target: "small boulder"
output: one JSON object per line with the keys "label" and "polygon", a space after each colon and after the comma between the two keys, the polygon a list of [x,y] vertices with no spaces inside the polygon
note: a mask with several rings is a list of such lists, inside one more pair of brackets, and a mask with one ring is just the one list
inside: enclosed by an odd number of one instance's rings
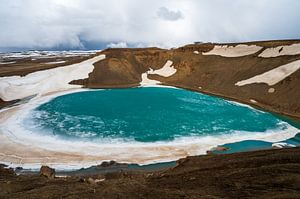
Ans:
{"label": "small boulder", "polygon": [[47,177],[48,178],[55,178],[55,169],[51,168],[47,166],[42,166],[40,169],[40,175],[43,176]]}
{"label": "small boulder", "polygon": [[105,161],[100,164],[100,167],[108,167],[117,165],[117,162],[112,160],[108,162]]}
{"label": "small boulder", "polygon": [[218,147],[214,147],[207,151],[206,153],[209,154],[213,154],[215,152],[226,151],[230,149],[228,147],[220,146],[216,146]]}
{"label": "small boulder", "polygon": [[82,183],[86,181],[85,178],[81,177],[80,177],[78,181]]}
{"label": "small boulder", "polygon": [[17,167],[16,166],[15,171],[22,171],[23,169],[23,167]]}
{"label": "small boulder", "polygon": [[274,93],[275,91],[275,89],[273,88],[269,88],[268,91],[268,93]]}
{"label": "small boulder", "polygon": [[94,185],[96,184],[95,180],[93,178],[89,177],[87,180],[88,183]]}
{"label": "small boulder", "polygon": [[253,103],[257,103],[257,101],[253,99],[250,99],[250,102]]}
{"label": "small boulder", "polygon": [[214,149],[217,151],[226,151],[230,149],[227,147],[221,146],[219,146]]}

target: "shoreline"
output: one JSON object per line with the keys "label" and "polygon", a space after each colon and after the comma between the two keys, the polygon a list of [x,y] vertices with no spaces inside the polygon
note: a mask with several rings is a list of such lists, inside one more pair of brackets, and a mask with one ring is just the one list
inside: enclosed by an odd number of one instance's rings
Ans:
{"label": "shoreline", "polygon": [[[189,156],[206,154],[206,151],[216,146],[228,143],[241,141],[257,137],[258,140],[272,141],[277,142],[294,136],[298,133],[296,132],[282,136],[282,133],[273,133],[269,134],[265,132],[260,134],[253,134],[252,137],[248,135],[246,137],[241,135],[236,135],[237,139],[230,138],[230,141],[223,137],[218,138],[207,136],[209,137],[192,138],[193,142],[187,142],[184,138],[176,144],[172,143],[151,143],[153,148],[152,150],[148,143],[141,143],[137,144],[131,143],[126,144],[127,146],[118,143],[118,147],[112,146],[117,143],[111,143],[105,147],[111,150],[115,150],[119,153],[125,149],[121,147],[128,147],[133,151],[138,150],[145,150],[145,154],[160,150],[164,153],[160,154],[160,161],[154,161],[149,157],[137,157],[134,154],[131,162],[125,159],[117,159],[113,158],[113,155],[108,156],[104,155],[102,157],[96,154],[92,154],[87,151],[79,153],[76,151],[59,149],[54,151],[46,147],[41,147],[41,145],[47,145],[51,138],[47,139],[46,143],[32,144],[35,139],[25,140],[28,138],[19,136],[20,141],[13,133],[5,136],[5,132],[1,132],[0,136],[1,136],[2,143],[9,142],[5,145],[15,149],[10,152],[15,150],[14,154],[18,154],[16,148],[23,148],[19,146],[25,147],[28,152],[33,153],[32,157],[18,157],[4,153],[0,153],[1,161],[5,164],[9,163],[10,166],[37,169],[42,165],[48,165],[59,170],[73,170],[90,167],[90,166],[97,165],[104,161],[116,160],[117,162],[124,163],[145,165],[173,161]],[[0,111],[0,116],[4,112],[13,109],[17,112],[24,111],[21,106],[31,110],[31,109],[56,97],[67,94],[76,92],[95,91],[95,89],[90,89],[82,88],[80,89],[76,89],[50,93],[40,96],[28,103],[23,104]],[[65,145],[66,148],[77,145],[67,145],[66,144],[67,142],[60,140],[54,140],[53,141],[59,145]],[[32,134],[30,136],[39,137],[36,141],[47,138],[48,137]],[[146,87],[166,87],[170,88],[170,86],[160,85],[149,85]],[[95,150],[100,146],[92,145],[88,142],[90,149]],[[85,146],[88,144],[82,141],[81,147]],[[204,145],[206,142],[210,142],[214,139],[213,143]],[[202,152],[199,152],[199,145],[202,146]],[[2,150],[7,149],[4,145],[1,146]],[[36,154],[35,163],[32,162],[34,158],[34,154]],[[188,153],[187,150],[191,150],[195,152]],[[175,89],[181,89],[183,88],[171,87]],[[31,104],[34,107],[28,108]],[[16,114],[11,113],[11,117]],[[164,154],[168,150],[170,153]],[[176,155],[171,153],[176,151]],[[22,162],[17,163],[17,159]],[[61,162],[55,162],[60,159]],[[103,147],[103,143],[99,145]],[[24,136],[29,135],[25,133]],[[124,155],[129,153],[127,151]],[[27,160],[25,159],[31,159],[31,161]],[[229,135],[231,138],[233,135]],[[6,159],[8,161],[2,161]],[[128,144],[132,145],[129,147]]]}
{"label": "shoreline", "polygon": [[[70,65],[58,64],[44,68],[31,62],[26,62],[27,65],[33,64],[29,69],[18,65],[14,68],[8,68],[8,73],[19,77],[10,81],[10,77],[0,77],[9,81],[4,81],[2,93],[6,100],[11,99],[16,99],[17,104],[0,109],[0,127],[5,120],[4,129],[0,129],[0,163],[3,160],[16,166],[26,164],[37,168],[42,164],[52,165],[63,168],[74,168],[80,164],[85,167],[98,164],[102,161],[118,160],[118,162],[147,164],[157,161],[170,161],[192,155],[204,154],[211,148],[219,145],[252,139],[273,142],[281,141],[294,136],[299,133],[300,125],[300,118],[298,114],[297,90],[298,74],[294,73],[271,89],[264,84],[253,84],[243,87],[236,87],[234,83],[251,78],[258,74],[262,74],[267,71],[271,71],[276,67],[293,62],[300,58],[300,54],[283,56],[278,55],[271,58],[263,58],[258,56],[267,49],[279,46],[291,46],[295,41],[268,41],[252,43],[262,48],[248,55],[250,45],[227,44],[230,52],[235,53],[235,46],[248,53],[244,56],[223,52],[227,47],[211,43],[197,45],[193,44],[174,49],[165,50],[153,48],[137,49],[107,49],[88,56],[87,59],[81,57],[67,60]],[[253,133],[245,135],[236,133],[225,136],[210,136],[192,137],[177,139],[170,142],[141,143],[137,142],[129,142],[125,144],[117,141],[112,143],[106,142],[85,142],[59,139],[55,136],[50,136],[32,133],[21,126],[22,118],[34,108],[55,97],[69,93],[102,89],[149,87],[168,87],[188,90],[223,99],[232,103],[261,111],[268,112],[294,128],[273,132]],[[28,100],[18,100],[18,97],[38,92],[40,94]],[[212,55],[202,55],[211,51],[218,46],[222,50]],[[10,105],[12,101],[5,102],[0,99],[0,107],[5,103]],[[113,151],[109,155],[102,152],[106,150]],[[287,100],[281,98],[283,93],[288,96]],[[143,154],[154,154],[152,157]],[[127,61],[124,66],[122,59]],[[32,87],[37,89],[26,90]],[[128,155],[129,151],[134,153]],[[29,164],[39,162],[39,164]]]}

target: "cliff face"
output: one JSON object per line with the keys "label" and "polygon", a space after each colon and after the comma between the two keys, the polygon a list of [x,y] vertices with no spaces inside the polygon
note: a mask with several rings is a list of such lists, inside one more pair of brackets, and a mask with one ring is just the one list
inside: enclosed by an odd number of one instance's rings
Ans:
{"label": "cliff face", "polygon": [[161,68],[166,61],[171,57],[172,51],[164,50],[156,48],[147,48],[143,49],[108,49],[102,52],[102,53],[106,55],[106,59],[93,65],[96,66],[95,67],[93,72],[89,74],[89,78],[84,80],[77,80],[70,83],[82,84],[90,88],[102,88],[119,87],[138,86],[142,80],[141,78],[141,74],[149,70],[149,66],[155,69]]}
{"label": "cliff face", "polygon": [[[277,41],[255,42],[240,44],[221,44],[223,45],[209,43],[196,45],[189,45],[175,49],[168,50],[155,48],[133,49],[108,49],[101,52],[106,55],[106,59],[100,61],[94,64],[95,68],[87,79],[76,80],[71,82],[71,84],[79,84],[89,88],[107,88],[139,86],[142,79],[142,74],[152,69],[161,69],[168,60],[173,61],[172,65],[176,70],[175,74],[168,76],[163,76],[149,72],[147,77],[152,80],[157,80],[166,85],[175,86],[220,96],[267,109],[276,112],[285,114],[293,117],[300,118],[300,70],[295,70],[289,73],[289,68],[298,67],[299,64],[294,62],[300,59],[300,40],[292,40],[288,41]],[[0,76],[13,75],[23,75],[35,71],[44,69],[40,64],[36,66],[28,64],[31,68],[25,67],[12,67],[6,66],[5,71],[0,71]],[[240,86],[236,85],[238,82],[249,79],[267,72],[266,77],[275,79],[283,75],[281,73],[288,73],[286,77],[272,85],[265,83],[252,83]],[[270,72],[271,70],[292,63],[295,65],[286,67],[276,71]],[[76,62],[79,60],[70,60],[70,62]],[[56,67],[62,65],[56,65],[50,67]]]}
{"label": "cliff face", "polygon": [[[218,55],[203,55],[202,53],[211,51],[215,46],[215,44],[188,45],[177,49],[166,50],[154,48],[138,49],[108,49],[102,52],[106,55],[106,59],[95,64],[95,68],[93,72],[89,74],[89,79],[73,81],[72,83],[81,84],[90,88],[106,88],[119,87],[138,86],[142,80],[141,75],[151,68],[155,70],[160,68],[169,60],[173,61],[173,65],[177,70],[175,74],[169,77],[165,77],[153,74],[148,75],[148,79],[158,80],[166,85],[175,86],[230,98],[260,107],[273,111],[300,118],[300,70],[298,70],[274,85],[270,86],[265,83],[254,83],[242,86],[234,85],[238,82],[269,71],[278,67],[295,61],[300,60],[300,53],[295,55],[283,55],[265,58],[258,56],[266,49],[281,46],[289,46],[293,44],[300,43],[300,41],[271,41],[267,42],[255,42],[247,43],[246,45],[256,45],[263,48],[252,54],[244,56],[226,57]],[[230,46],[235,46],[238,44],[227,44]],[[280,47],[278,51],[283,50]]]}

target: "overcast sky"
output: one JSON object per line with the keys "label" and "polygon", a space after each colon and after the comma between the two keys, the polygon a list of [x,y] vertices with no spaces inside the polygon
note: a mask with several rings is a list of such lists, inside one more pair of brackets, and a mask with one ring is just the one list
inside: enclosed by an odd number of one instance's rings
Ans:
{"label": "overcast sky", "polygon": [[149,46],[171,47],[178,46],[197,41],[226,42],[279,39],[293,39],[300,38],[300,0],[294,0],[166,0],[0,0],[0,50],[21,49],[84,49],[95,48],[136,46],[140,47]]}

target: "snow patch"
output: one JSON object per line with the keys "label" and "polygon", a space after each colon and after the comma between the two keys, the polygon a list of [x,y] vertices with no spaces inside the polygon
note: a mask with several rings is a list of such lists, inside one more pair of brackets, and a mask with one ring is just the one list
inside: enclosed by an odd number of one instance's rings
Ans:
{"label": "snow patch", "polygon": [[9,101],[23,98],[37,94],[40,95],[52,92],[60,91],[75,88],[80,88],[82,85],[71,85],[68,83],[74,80],[88,78],[88,74],[92,72],[94,68],[93,64],[101,60],[105,59],[105,55],[100,55],[93,58],[84,61],[80,63],[70,65],[41,71],[34,72],[22,77],[18,76],[0,77],[0,98],[5,101]]}
{"label": "snow patch", "polygon": [[173,62],[169,60],[168,60],[163,67],[157,70],[153,70],[152,68],[149,68],[149,70],[141,75],[142,81],[140,83],[141,86],[156,85],[161,83],[161,82],[156,80],[152,80],[148,78],[148,74],[154,74],[165,77],[169,77],[173,75],[177,72],[177,69],[174,68],[174,66],[172,66]]}
{"label": "snow patch", "polygon": [[155,74],[165,77],[169,77],[175,74],[177,70],[177,69],[174,68],[174,66],[172,66],[173,62],[169,60],[168,60],[163,67],[157,70],[154,70],[150,68],[150,71],[149,69],[148,74]]}
{"label": "snow patch", "polygon": [[265,83],[269,85],[270,86],[274,85],[281,81],[295,72],[300,68],[300,60],[298,60],[287,64],[283,65],[271,70],[261,74],[245,80],[240,81],[235,84],[237,86],[243,86],[248,84],[259,83]]}
{"label": "snow patch", "polygon": [[272,57],[276,57],[286,55],[296,55],[300,54],[300,44],[291,44],[293,45],[277,46],[279,47],[269,48],[265,49],[260,55],[259,53],[259,57],[267,58]]}
{"label": "snow patch", "polygon": [[54,62],[50,62],[44,63],[48,65],[55,64],[61,64],[67,62],[65,61],[52,61]]}
{"label": "snow patch", "polygon": [[161,82],[156,80],[152,80],[148,78],[148,70],[146,73],[142,73],[141,78],[142,76],[142,81],[140,83],[141,86],[156,85],[161,83]]}
{"label": "snow patch", "polygon": [[204,55],[217,55],[225,57],[239,57],[248,55],[253,54],[257,52],[262,49],[262,47],[254,45],[250,45],[240,44],[236,46],[220,45],[215,45],[213,49],[212,50],[208,52],[202,53]]}

